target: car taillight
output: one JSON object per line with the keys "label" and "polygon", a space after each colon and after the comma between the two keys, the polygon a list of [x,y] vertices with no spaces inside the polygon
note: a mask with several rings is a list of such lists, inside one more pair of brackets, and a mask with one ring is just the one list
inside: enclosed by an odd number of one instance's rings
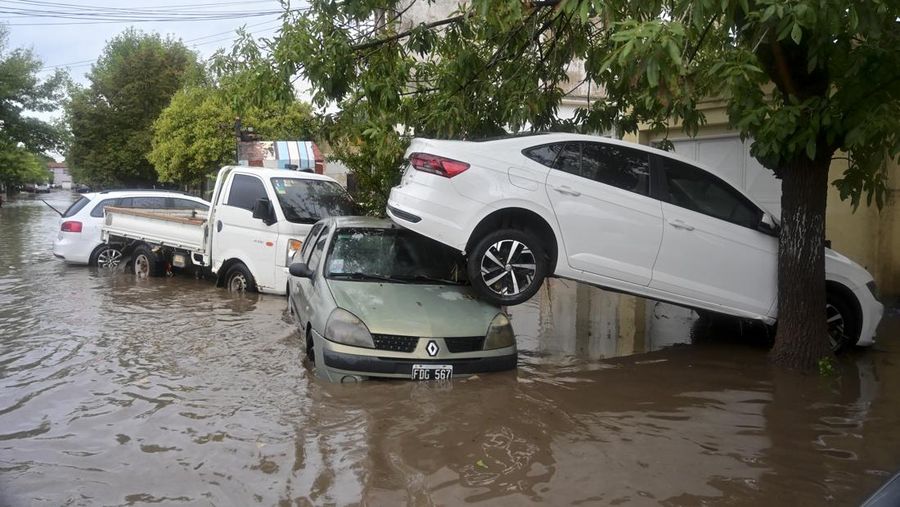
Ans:
{"label": "car taillight", "polygon": [[409,159],[410,163],[414,169],[421,171],[439,175],[444,177],[451,178],[463,172],[469,168],[471,164],[455,160],[425,153],[412,153]]}
{"label": "car taillight", "polygon": [[61,224],[61,231],[66,232],[82,233],[82,223],[78,221],[66,221]]}

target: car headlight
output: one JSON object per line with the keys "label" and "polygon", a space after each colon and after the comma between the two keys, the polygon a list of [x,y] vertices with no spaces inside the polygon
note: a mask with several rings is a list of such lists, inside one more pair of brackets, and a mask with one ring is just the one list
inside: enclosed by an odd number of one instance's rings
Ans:
{"label": "car headlight", "polygon": [[369,348],[374,348],[374,343],[370,332],[365,324],[357,317],[351,313],[343,309],[337,308],[331,314],[328,319],[325,329],[325,338],[332,341],[343,344],[353,346]]}
{"label": "car headlight", "polygon": [[510,347],[515,345],[515,335],[508,318],[504,313],[499,313],[493,319],[488,329],[483,349],[488,350]]}
{"label": "car headlight", "polygon": [[292,263],[293,258],[296,253],[301,250],[303,244],[301,240],[293,239],[288,239],[288,245],[285,265],[288,266]]}

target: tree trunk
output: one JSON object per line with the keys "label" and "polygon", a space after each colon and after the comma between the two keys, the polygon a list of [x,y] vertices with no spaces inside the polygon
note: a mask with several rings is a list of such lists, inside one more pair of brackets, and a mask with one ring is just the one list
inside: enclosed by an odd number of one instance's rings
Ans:
{"label": "tree trunk", "polygon": [[814,161],[801,156],[782,171],[782,217],[779,244],[778,273],[778,327],[774,345],[770,353],[770,360],[779,366],[807,370],[815,369],[820,359],[832,355],[825,319],[825,282],[824,259],[825,217],[829,166],[831,153],[827,155],[819,154]]}

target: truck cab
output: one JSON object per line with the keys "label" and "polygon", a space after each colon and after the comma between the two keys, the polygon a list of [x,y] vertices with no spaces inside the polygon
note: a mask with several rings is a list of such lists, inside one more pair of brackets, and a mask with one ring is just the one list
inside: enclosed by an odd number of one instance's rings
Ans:
{"label": "truck cab", "polygon": [[288,279],[287,267],[293,254],[302,247],[302,242],[315,222],[324,217],[353,214],[353,204],[345,190],[334,180],[326,176],[306,172],[238,166],[226,166],[220,170],[205,231],[205,251],[203,263],[216,275],[220,284],[232,289],[255,288],[262,292],[284,294]]}

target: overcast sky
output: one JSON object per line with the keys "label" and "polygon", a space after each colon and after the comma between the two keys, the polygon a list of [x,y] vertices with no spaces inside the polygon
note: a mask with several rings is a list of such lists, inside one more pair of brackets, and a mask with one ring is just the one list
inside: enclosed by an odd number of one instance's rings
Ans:
{"label": "overcast sky", "polygon": [[[277,0],[134,0],[110,1],[106,0],[0,0],[0,22],[7,25],[9,32],[8,48],[29,47],[44,64],[44,73],[49,74],[57,67],[68,69],[73,80],[86,85],[85,75],[99,56],[107,41],[131,26],[146,32],[154,32],[179,38],[202,58],[207,58],[219,48],[230,48],[236,29],[246,25],[248,31],[257,36],[265,37],[274,35],[280,25],[281,3]],[[298,0],[292,0],[290,6],[295,8],[306,3]]]}

